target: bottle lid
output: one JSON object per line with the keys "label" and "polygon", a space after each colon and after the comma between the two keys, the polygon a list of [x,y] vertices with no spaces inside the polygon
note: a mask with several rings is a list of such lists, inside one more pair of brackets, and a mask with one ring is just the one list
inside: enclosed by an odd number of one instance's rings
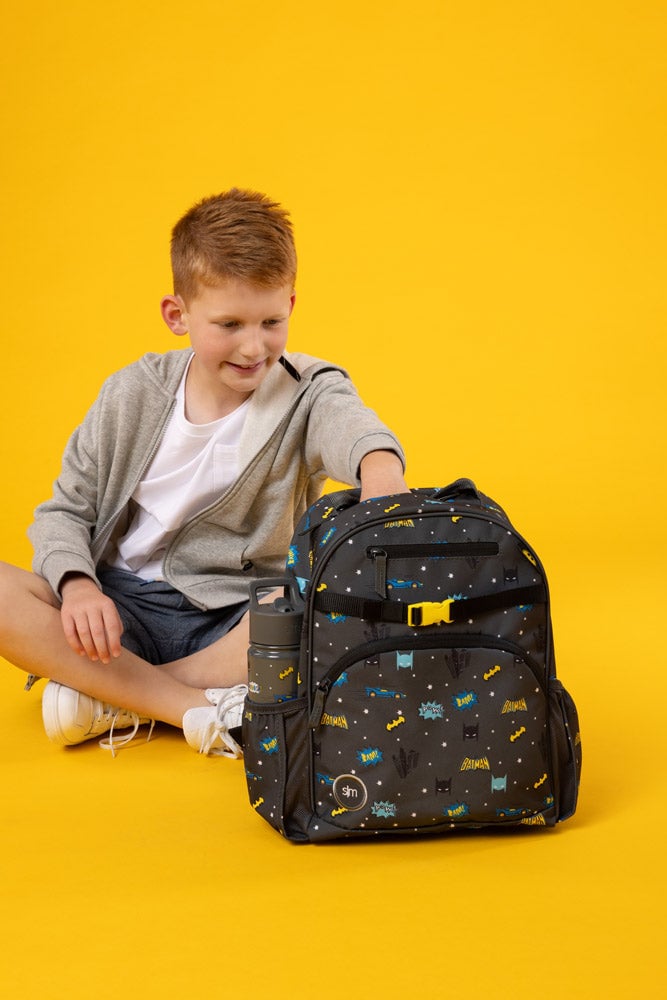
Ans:
{"label": "bottle lid", "polygon": [[272,603],[267,603],[251,608],[249,618],[250,643],[269,646],[290,647],[299,646],[303,616],[303,607],[295,608],[290,600],[286,598],[278,598]]}

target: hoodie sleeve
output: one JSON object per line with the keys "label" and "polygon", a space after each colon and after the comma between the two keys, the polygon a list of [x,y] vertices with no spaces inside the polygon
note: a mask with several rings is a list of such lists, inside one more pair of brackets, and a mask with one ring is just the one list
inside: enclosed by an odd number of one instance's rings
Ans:
{"label": "hoodie sleeve", "polygon": [[33,570],[46,579],[57,594],[63,576],[69,572],[82,572],[96,581],[94,562],[91,553],[91,536],[97,521],[98,485],[98,471],[96,437],[99,403],[94,403],[83,422],[72,434],[64,451],[60,475],[54,485],[52,497],[37,507],[28,535],[34,547]]}
{"label": "hoodie sleeve", "polygon": [[326,371],[314,377],[313,400],[309,416],[305,445],[306,462],[310,468],[320,468],[332,479],[360,486],[359,467],[365,455],[375,451],[390,451],[397,454],[405,469],[405,458],[403,450],[396,436],[360,398],[354,385],[342,371]]}

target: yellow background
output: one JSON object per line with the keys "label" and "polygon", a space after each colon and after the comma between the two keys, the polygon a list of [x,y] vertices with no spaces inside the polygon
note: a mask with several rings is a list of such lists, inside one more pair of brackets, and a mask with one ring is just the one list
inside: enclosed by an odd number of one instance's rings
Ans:
{"label": "yellow background", "polygon": [[169,289],[169,227],[194,200],[233,185],[264,189],[292,210],[301,262],[290,346],[345,364],[365,397],[399,433],[408,452],[410,485],[441,485],[465,474],[501,503],[541,556],[551,581],[559,673],[579,706],[585,755],[581,802],[576,817],[555,831],[512,837],[476,835],[418,841],[295,847],[284,843],[247,805],[241,765],[196,757],[172,731],[110,759],[93,744],[62,752],[42,734],[38,688],[27,696],[13,667],[0,674],[0,874],[3,995],[56,998],[258,995],[382,997],[655,996],[664,980],[665,679],[664,624],[665,138],[667,7],[661,0],[351,2],[112,0],[99,7],[83,0],[37,0],[4,11],[1,75],[2,389],[0,396],[1,557],[27,567],[31,555],[25,534],[34,506],[49,494],[66,438],[94,398],[104,375],[145,352],[178,346],[159,318],[157,302]]}

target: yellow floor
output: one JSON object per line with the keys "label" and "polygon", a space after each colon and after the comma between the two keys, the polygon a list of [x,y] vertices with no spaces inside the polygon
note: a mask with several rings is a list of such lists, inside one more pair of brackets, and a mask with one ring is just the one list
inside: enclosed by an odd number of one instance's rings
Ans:
{"label": "yellow floor", "polygon": [[4,812],[0,845],[3,959],[0,983],[4,997],[42,995],[49,998],[222,996],[242,990],[244,996],[313,996],[452,997],[654,997],[664,982],[665,789],[663,757],[664,656],[657,645],[661,629],[648,581],[641,628],[612,632],[619,607],[612,592],[581,595],[598,632],[590,632],[572,607],[557,623],[560,674],[579,704],[583,734],[584,780],[577,816],[555,830],[499,834],[480,833],[432,839],[297,846],[286,843],[253,812],[247,801],[241,763],[198,757],[175,731],[161,727],[150,744],[140,743],[112,758],[92,743],[64,751],[48,743],[41,728],[39,687],[24,695],[21,675],[12,668],[1,671],[0,769]]}
{"label": "yellow floor", "polygon": [[31,556],[25,533],[36,504],[49,497],[65,442],[110,373],[145,353],[180,346],[159,318],[159,299],[172,290],[167,254],[170,227],[195,200],[236,185],[266,191],[293,213],[300,267],[289,347],[346,366],[364,398],[396,431],[406,448],[410,486],[437,486],[466,475],[503,505],[544,562],[551,582],[559,675],[578,703],[583,739],[583,783],[578,814],[556,830],[303,847],[286,844],[248,806],[241,763],[198,758],[172,730],[110,758],[94,744],[66,751],[50,745],[42,731],[39,688],[25,695],[20,673],[0,662],[0,998],[334,1000],[662,997],[665,979],[667,790],[664,740],[667,699],[665,640],[665,328],[667,5],[661,0],[532,0],[309,2],[198,0],[191,4],[36,0],[3,9],[0,130],[7,152],[0,160],[3,351],[0,381],[0,558],[27,567]]}

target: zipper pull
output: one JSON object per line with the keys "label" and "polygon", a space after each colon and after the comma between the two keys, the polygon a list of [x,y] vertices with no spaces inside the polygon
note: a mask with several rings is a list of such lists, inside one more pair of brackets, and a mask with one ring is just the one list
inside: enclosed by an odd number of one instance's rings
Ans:
{"label": "zipper pull", "polygon": [[388,555],[384,549],[377,547],[372,547],[367,550],[368,556],[373,560],[375,573],[375,579],[374,583],[376,592],[381,597],[386,599],[387,595],[386,580]]}
{"label": "zipper pull", "polygon": [[309,728],[316,729],[320,724],[324,711],[324,705],[331,686],[331,681],[326,679],[318,683],[316,688],[313,703],[313,707],[309,719]]}

